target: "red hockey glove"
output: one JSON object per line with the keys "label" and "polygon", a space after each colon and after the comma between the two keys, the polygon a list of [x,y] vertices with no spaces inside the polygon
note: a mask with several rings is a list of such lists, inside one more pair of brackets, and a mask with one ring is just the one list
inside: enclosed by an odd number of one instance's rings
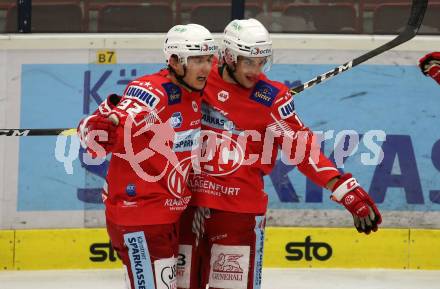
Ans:
{"label": "red hockey glove", "polygon": [[348,173],[341,176],[339,180],[335,183],[331,197],[332,199],[341,204],[353,215],[354,224],[359,233],[364,233],[368,234],[372,231],[374,232],[378,230],[378,226],[382,221],[381,215],[374,202],[365,190],[360,187],[355,178],[353,178],[351,174]]}
{"label": "red hockey glove", "polygon": [[433,52],[426,55],[419,60],[419,66],[423,73],[427,76],[429,76],[433,78],[436,82],[440,84],[440,52]]}
{"label": "red hockey glove", "polygon": [[83,140],[88,151],[94,158],[99,157],[104,157],[111,152],[116,142],[117,136],[116,131],[117,125],[105,116],[97,115],[92,115],[91,117],[84,120],[85,124],[83,129],[81,129],[84,137]]}

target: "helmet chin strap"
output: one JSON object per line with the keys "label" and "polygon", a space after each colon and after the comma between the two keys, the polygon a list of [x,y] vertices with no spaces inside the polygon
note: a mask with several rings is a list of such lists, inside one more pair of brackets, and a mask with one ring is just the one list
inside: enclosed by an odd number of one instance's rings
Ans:
{"label": "helmet chin strap", "polygon": [[223,65],[225,66],[221,69],[223,70],[224,67],[226,67],[226,69],[229,75],[236,83],[242,87],[248,89],[239,81],[238,80],[235,76],[236,69],[235,68],[235,67],[233,68],[225,62]]}
{"label": "helmet chin strap", "polygon": [[179,83],[184,86],[188,88],[192,91],[199,92],[200,92],[205,88],[199,89],[195,88],[187,83],[183,78],[185,77],[187,72],[186,65],[183,66],[184,71],[184,75],[180,75],[169,65],[168,69],[174,76]]}

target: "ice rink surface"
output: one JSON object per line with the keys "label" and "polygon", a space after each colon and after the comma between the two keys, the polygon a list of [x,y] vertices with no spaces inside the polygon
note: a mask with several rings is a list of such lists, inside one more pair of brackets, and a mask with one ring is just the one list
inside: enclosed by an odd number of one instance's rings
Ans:
{"label": "ice rink surface", "polygon": [[[411,289],[440,289],[440,271],[406,270],[364,270],[310,269],[265,269],[263,273],[263,280],[262,289]],[[0,271],[0,289],[106,289],[125,289],[123,270],[61,270],[59,271]]]}

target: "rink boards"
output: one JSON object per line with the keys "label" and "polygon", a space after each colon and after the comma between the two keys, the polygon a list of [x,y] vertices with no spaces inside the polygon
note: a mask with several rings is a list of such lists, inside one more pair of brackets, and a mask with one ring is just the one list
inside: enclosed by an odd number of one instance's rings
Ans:
{"label": "rink boards", "polygon": [[[352,173],[376,201],[383,216],[385,229],[370,236],[363,236],[351,229],[313,229],[308,227],[351,227],[352,219],[343,208],[329,199],[328,194],[308,181],[292,166],[285,166],[278,160],[273,172],[264,178],[269,199],[268,226],[306,226],[302,228],[269,227],[266,232],[265,267],[306,267],[440,269],[439,231],[430,229],[440,227],[440,132],[438,125],[440,94],[439,86],[429,78],[423,76],[416,65],[418,58],[440,44],[440,37],[417,37],[413,41],[376,58],[298,96],[295,105],[298,113],[313,130],[332,134],[324,146],[325,153],[337,162],[334,152],[340,145],[336,137],[354,129],[359,135],[359,148],[341,163],[340,169]],[[87,166],[81,157],[82,153],[72,149],[73,138],[66,141],[65,146],[56,137],[40,138],[0,138],[0,230],[0,261],[0,268],[11,270],[70,268],[111,268],[121,266],[103,229],[53,229],[58,228],[100,228],[105,224],[101,190],[108,162],[98,166]],[[79,119],[90,113],[109,92],[121,92],[130,79],[162,68],[161,37],[140,35],[137,40],[106,36],[74,36],[55,38],[34,35],[30,37],[1,36],[0,67],[0,128],[14,128],[75,127]],[[269,76],[290,86],[306,81],[389,40],[384,36],[352,37],[336,36],[276,36],[274,63]],[[386,141],[373,141],[384,150],[383,163],[363,165],[361,156],[371,153],[364,140],[367,133],[380,130],[386,133]],[[97,63],[96,58],[102,48],[116,52],[113,62]],[[64,161],[69,157],[73,157],[72,162]]]}
{"label": "rink boards", "polygon": [[[415,37],[415,39],[344,73],[295,97],[295,109],[303,121],[314,131],[323,132],[328,139],[323,143],[323,151],[345,172],[351,172],[375,200],[384,217],[384,228],[440,228],[440,131],[437,127],[439,114],[440,90],[436,82],[422,74],[416,64],[420,57],[440,45],[440,37]],[[0,128],[36,128],[75,127],[80,119],[92,112],[109,93],[121,93],[129,80],[165,67],[161,47],[163,35],[94,35],[70,36],[34,35],[28,37],[0,36],[0,92]],[[78,151],[79,143],[75,137],[0,137],[0,229],[15,229],[103,227],[105,222],[101,193],[108,166],[108,160],[99,165],[90,165],[84,162],[84,151]],[[348,36],[274,35],[274,63],[268,76],[291,87],[304,82],[390,40],[391,36]],[[305,179],[295,166],[287,165],[278,158],[274,169],[265,179],[265,187],[269,200],[268,226],[351,227],[351,219],[342,207],[329,199],[329,193]],[[345,154],[341,145],[352,132],[354,148]],[[364,162],[365,158],[378,156],[383,152],[382,162]],[[113,52],[108,62],[99,62],[99,55]]]}
{"label": "rink boards", "polygon": [[[356,232],[353,228],[304,228],[270,227],[266,229],[264,255],[264,267],[269,268],[277,267],[288,268],[369,268],[406,269],[440,269],[440,252],[437,248],[440,241],[440,230],[410,229],[382,229],[375,233],[367,236]],[[0,231],[0,268],[4,270],[80,269],[115,268],[122,267],[115,251],[111,248],[106,229],[60,229],[58,230],[6,230]]]}

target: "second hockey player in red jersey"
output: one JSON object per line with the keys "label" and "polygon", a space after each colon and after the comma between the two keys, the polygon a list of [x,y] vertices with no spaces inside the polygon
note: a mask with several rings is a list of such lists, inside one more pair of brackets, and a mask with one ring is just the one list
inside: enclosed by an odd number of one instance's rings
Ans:
{"label": "second hockey player in red jersey", "polygon": [[101,104],[96,112],[82,121],[79,126],[79,135],[85,148],[94,156],[102,156],[112,153],[108,172],[102,194],[105,207],[107,229],[112,245],[117,252],[126,268],[129,279],[129,288],[167,289],[176,288],[176,266],[178,251],[178,228],[176,223],[189,202],[191,193],[186,186],[186,180],[191,167],[193,151],[197,148],[200,129],[200,108],[201,93],[211,69],[213,56],[216,51],[216,46],[209,31],[199,24],[176,25],[167,34],[164,47],[168,68],[154,74],[141,77],[129,83],[121,99],[114,94]]}
{"label": "second hockey player in red jersey", "polygon": [[360,232],[369,233],[377,230],[381,220],[381,216],[373,201],[350,174],[341,175],[337,169],[321,152],[313,134],[301,121],[295,112],[294,102],[285,85],[268,79],[262,72],[272,62],[272,44],[267,31],[261,23],[254,19],[233,21],[224,29],[222,58],[218,67],[214,67],[209,77],[202,104],[202,126],[200,164],[188,181],[193,194],[190,208],[183,214],[181,222],[181,258],[178,282],[179,288],[200,289],[209,284],[209,288],[258,289],[261,283],[262,260],[265,220],[268,198],[264,190],[263,176],[269,173],[274,166],[279,146],[291,164],[295,164],[301,172],[317,184],[332,191],[332,199],[341,204],[353,215],[355,228]]}

